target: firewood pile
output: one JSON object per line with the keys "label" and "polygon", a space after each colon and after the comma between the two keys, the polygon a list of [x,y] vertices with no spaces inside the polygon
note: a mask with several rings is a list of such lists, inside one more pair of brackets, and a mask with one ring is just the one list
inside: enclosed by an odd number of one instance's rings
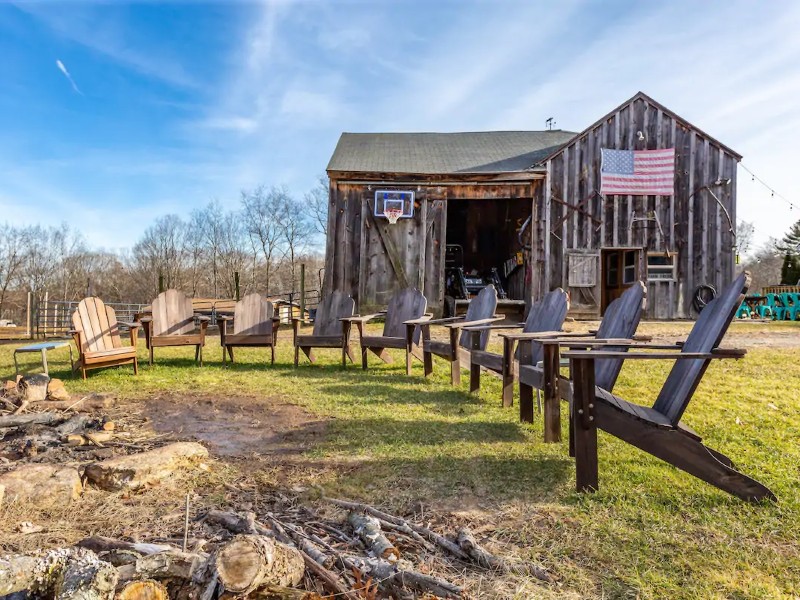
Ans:
{"label": "firewood pile", "polygon": [[516,574],[551,581],[549,574],[536,564],[505,560],[486,550],[467,527],[451,532],[438,532],[425,525],[364,504],[328,498],[320,499],[317,510],[277,492],[265,502],[260,513],[207,510],[190,521],[188,506],[183,546],[163,543],[139,543],[96,536],[83,539],[73,547],[52,550],[35,555],[0,556],[0,596],[24,591],[60,600],[149,599],[215,600],[219,598],[249,597],[264,600],[304,600],[338,598],[353,600],[436,598],[469,598],[467,593],[457,582],[466,570]]}
{"label": "firewood pile", "polygon": [[[193,509],[187,496],[181,536],[173,529],[171,538],[156,530],[132,540],[94,536],[83,539],[72,546],[0,556],[0,596],[55,598],[59,600],[211,600],[247,597],[263,600],[468,598],[463,582],[469,573],[522,575],[550,583],[548,571],[533,563],[502,558],[486,549],[485,543],[466,527],[452,530],[416,515],[404,518],[368,505],[318,496],[301,500],[276,490],[256,493],[252,503],[237,495],[220,508],[217,501]],[[78,498],[88,487],[125,494],[159,485],[180,471],[209,470],[207,449],[201,444],[143,437],[132,426],[120,425],[103,414],[113,406],[113,396],[97,395],[71,399],[60,383],[33,376],[5,385],[0,413],[0,503],[65,504]],[[117,422],[131,417],[119,413]],[[229,485],[235,493],[250,494]]]}

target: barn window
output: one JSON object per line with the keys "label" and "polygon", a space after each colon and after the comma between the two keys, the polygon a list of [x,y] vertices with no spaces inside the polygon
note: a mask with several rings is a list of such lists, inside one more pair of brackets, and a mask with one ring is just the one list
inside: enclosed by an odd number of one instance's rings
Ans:
{"label": "barn window", "polygon": [[648,280],[666,281],[672,281],[676,280],[677,259],[677,254],[673,253],[668,254],[664,253],[655,253],[647,255],[647,276]]}

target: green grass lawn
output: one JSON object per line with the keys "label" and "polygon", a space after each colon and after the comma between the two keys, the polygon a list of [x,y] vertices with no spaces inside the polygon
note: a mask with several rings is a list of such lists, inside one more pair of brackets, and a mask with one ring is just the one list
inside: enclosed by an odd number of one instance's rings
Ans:
{"label": "green grass lawn", "polygon": [[[540,417],[533,426],[519,424],[517,409],[501,409],[499,380],[484,375],[480,395],[468,395],[466,379],[459,389],[450,387],[448,365],[437,360],[433,377],[426,381],[417,362],[413,377],[406,377],[399,352],[393,365],[382,365],[372,356],[368,373],[353,365],[343,371],[336,351],[318,351],[319,364],[293,369],[289,337],[279,345],[277,365],[270,367],[265,350],[238,351],[236,366],[223,367],[216,338],[210,338],[204,367],[194,366],[192,349],[157,349],[156,366],[147,366],[143,348],[140,376],[132,377],[130,366],[91,372],[87,381],[69,379],[63,350],[50,352],[51,375],[64,377],[71,392],[115,391],[124,399],[147,399],[154,395],[202,393],[282,399],[330,419],[327,434],[310,450],[308,458],[331,467],[316,472],[312,481],[329,495],[354,498],[402,512],[416,502],[491,527],[493,537],[544,564],[555,574],[559,584],[547,587],[523,580],[514,583],[504,597],[707,598],[800,598],[800,504],[797,491],[800,468],[800,347],[753,346],[744,360],[714,361],[683,418],[711,447],[731,457],[742,471],[760,480],[775,492],[780,502],[751,506],[600,432],[600,492],[583,496],[574,492],[574,465],[567,455],[567,444],[544,444]],[[615,392],[627,399],[651,405],[671,364],[639,360],[625,365]],[[733,327],[734,340],[760,334],[770,325],[738,324]],[[0,374],[13,375],[12,345],[0,351]],[[687,332],[688,324],[650,326],[655,333]],[[780,325],[774,331],[800,336],[800,326]]]}

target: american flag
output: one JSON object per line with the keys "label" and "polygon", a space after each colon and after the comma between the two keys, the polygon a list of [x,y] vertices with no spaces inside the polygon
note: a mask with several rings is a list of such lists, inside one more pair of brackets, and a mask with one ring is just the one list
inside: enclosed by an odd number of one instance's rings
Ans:
{"label": "american flag", "polygon": [[601,194],[662,195],[674,195],[675,159],[675,152],[674,148],[658,150],[616,150],[602,148],[601,180]]}

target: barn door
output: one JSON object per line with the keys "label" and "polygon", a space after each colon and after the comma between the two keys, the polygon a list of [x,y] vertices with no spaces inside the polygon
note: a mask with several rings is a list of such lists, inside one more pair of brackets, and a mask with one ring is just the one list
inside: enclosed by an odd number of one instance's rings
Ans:
{"label": "barn door", "polygon": [[408,218],[402,217],[394,224],[390,224],[386,217],[375,215],[376,203],[375,193],[370,190],[362,197],[361,242],[358,310],[363,314],[369,311],[385,308],[392,295],[397,291],[407,287],[422,288],[424,283],[424,258],[425,252],[424,237],[424,192],[415,191],[413,202],[413,215]]}
{"label": "barn door", "polygon": [[428,310],[440,316],[444,305],[445,269],[445,256],[447,217],[447,199],[445,190],[435,188],[431,188],[423,205],[425,209],[425,246],[422,290],[428,302]]}

